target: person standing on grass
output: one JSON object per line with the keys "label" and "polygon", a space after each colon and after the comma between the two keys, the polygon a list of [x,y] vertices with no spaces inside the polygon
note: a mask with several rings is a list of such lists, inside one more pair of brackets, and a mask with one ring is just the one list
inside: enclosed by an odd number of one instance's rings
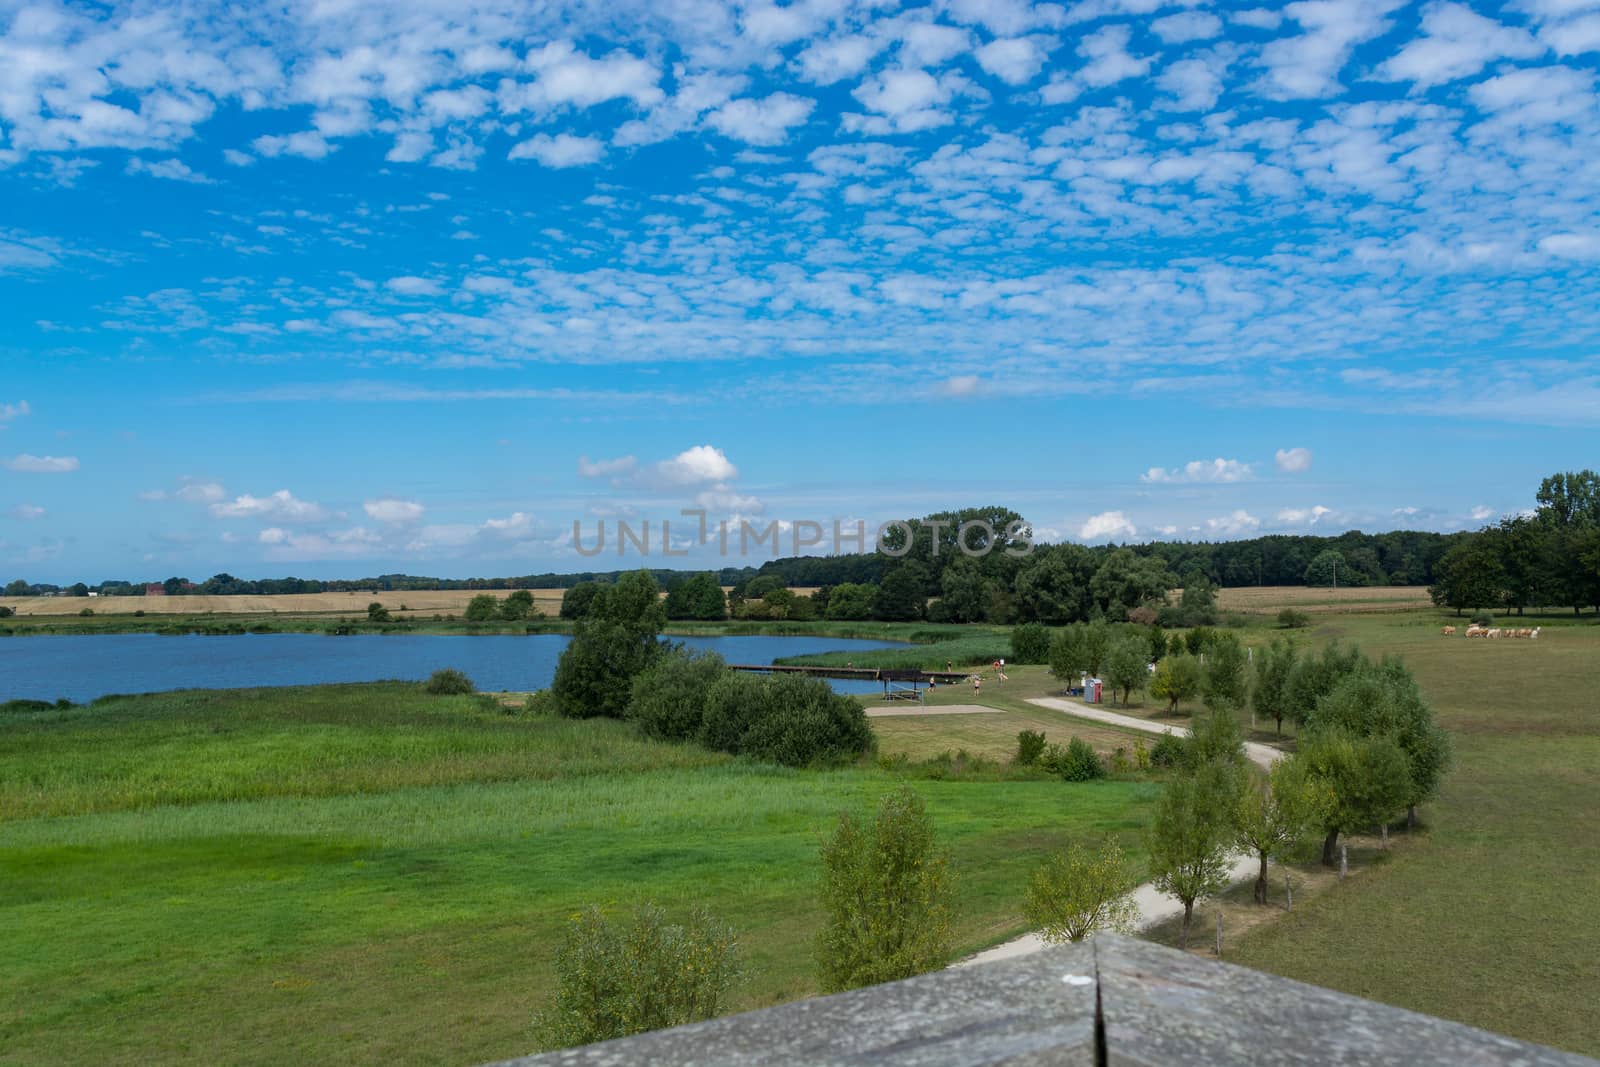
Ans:
{"label": "person standing on grass", "polygon": [[975,698],[981,694],[981,674],[975,673],[972,677]]}

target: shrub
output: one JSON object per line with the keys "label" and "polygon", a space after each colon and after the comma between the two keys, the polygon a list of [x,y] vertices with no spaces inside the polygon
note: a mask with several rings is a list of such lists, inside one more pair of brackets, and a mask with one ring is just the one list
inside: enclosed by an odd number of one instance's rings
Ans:
{"label": "shrub", "polygon": [[425,684],[425,689],[428,693],[436,695],[455,695],[475,693],[475,687],[471,680],[461,671],[447,668],[435,671]]}
{"label": "shrub", "polygon": [[1051,636],[1049,629],[1042,624],[1034,622],[1020,625],[1012,630],[1010,640],[1012,661],[1018,664],[1043,664],[1049,660]]}
{"label": "shrub", "polygon": [[739,974],[738,942],[731,928],[698,908],[683,925],[668,924],[661,909],[648,904],[638,909],[629,928],[612,923],[596,908],[578,915],[556,960],[556,989],[551,1002],[536,1020],[536,1028],[546,1046],[565,1047],[626,1036],[715,1017],[727,1006],[727,992]]}
{"label": "shrub", "polygon": [[1471,622],[1480,626],[1490,626],[1493,622],[1493,615],[1487,611],[1477,611],[1471,618]]}
{"label": "shrub", "polygon": [[77,613],[81,617],[88,617],[96,615],[94,609],[90,608],[84,608]]}
{"label": "shrub", "polygon": [[140,618],[145,617],[146,613],[144,609],[138,609],[133,612],[134,617]]}
{"label": "shrub", "polygon": [[1136,738],[1134,752],[1134,765],[1136,770],[1141,771],[1148,770],[1151,764],[1151,755],[1142,738]]}
{"label": "shrub", "polygon": [[472,598],[464,612],[464,619],[469,622],[484,622],[494,620],[499,616],[500,608],[498,600],[489,594],[481,594]]}
{"label": "shrub", "polygon": [[826,922],[815,943],[820,986],[830,992],[901,979],[943,967],[949,958],[951,892],[947,859],[936,846],[933,825],[918,794],[904,787],[882,798],[873,825],[865,827],[852,813],[841,813],[838,826],[822,848],[821,900]]}
{"label": "shrub", "polygon": [[1170,732],[1165,732],[1156,741],[1150,750],[1149,759],[1152,766],[1168,768],[1180,765],[1184,762],[1186,754],[1186,746],[1181,738]]}
{"label": "shrub", "polygon": [[1128,622],[1144,626],[1152,625],[1157,621],[1158,615],[1157,609],[1149,605],[1141,605],[1126,612]]}
{"label": "shrub", "polygon": [[373,601],[367,607],[368,621],[378,623],[386,623],[391,621],[391,615],[381,602]]}
{"label": "shrub", "polygon": [[1077,782],[1094,780],[1105,776],[1106,771],[1104,765],[1091,745],[1074,735],[1070,740],[1061,760],[1058,772],[1065,780]]}
{"label": "shrub", "polygon": [[836,762],[861,754],[873,746],[873,736],[862,708],[851,698],[835,693],[823,679],[795,675],[755,676],[727,672],[706,692],[700,739],[706,747],[791,766]]}
{"label": "shrub", "polygon": [[534,609],[534,601],[532,593],[525,589],[513,591],[498,607],[500,617],[506,620],[515,621],[535,617],[541,614]]}
{"label": "shrub", "polygon": [[1110,770],[1116,774],[1126,774],[1133,768],[1125,747],[1119,747],[1114,750],[1110,760]]}
{"label": "shrub", "polygon": [[15,613],[12,607],[0,605],[0,618],[7,618],[12,617]]}
{"label": "shrub", "polygon": [[1284,608],[1278,613],[1277,620],[1280,627],[1293,629],[1307,627],[1310,623],[1310,617],[1307,613],[1291,608]]}
{"label": "shrub", "polygon": [[1099,928],[1132,934],[1139,917],[1139,909],[1128,893],[1136,880],[1129,868],[1123,849],[1110,837],[1095,855],[1075,841],[1063,852],[1052,856],[1033,873],[1024,900],[1024,914],[1050,943],[1079,942]]}
{"label": "shrub", "polygon": [[531,692],[526,699],[523,710],[527,715],[554,715],[557,711],[553,695],[547,688]]}
{"label": "shrub", "polygon": [[626,717],[635,722],[646,736],[669,740],[695,740],[700,736],[707,696],[717,682],[728,676],[725,660],[713,653],[696,653],[681,647],[676,647],[634,678]]}
{"label": "shrub", "polygon": [[1185,635],[1185,643],[1190,654],[1198,655],[1208,650],[1215,637],[1215,631],[1205,626],[1196,626]]}
{"label": "shrub", "polygon": [[1037,763],[1044,750],[1046,742],[1043,732],[1024,730],[1018,734],[1018,748],[1016,760],[1019,765],[1026,766],[1031,766]]}

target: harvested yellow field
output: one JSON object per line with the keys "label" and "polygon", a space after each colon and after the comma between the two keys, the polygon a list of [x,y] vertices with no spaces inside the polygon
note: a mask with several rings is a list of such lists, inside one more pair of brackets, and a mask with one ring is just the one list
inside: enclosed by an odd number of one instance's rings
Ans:
{"label": "harvested yellow field", "polygon": [[[394,614],[410,615],[461,614],[472,597],[485,592],[502,600],[511,590],[454,590],[436,591],[371,592],[367,591],[272,595],[196,595],[144,597],[72,597],[0,598],[0,605],[12,607],[19,616],[78,615],[84,608],[92,608],[96,615],[130,614],[142,610],[148,615],[192,615],[209,614],[270,615],[365,614],[367,605],[377,600]],[[537,608],[551,616],[559,611],[563,590],[531,590]]]}
{"label": "harvested yellow field", "polygon": [[1399,612],[1431,607],[1427,586],[1324,588],[1286,587],[1235,587],[1219,589],[1218,604],[1220,610],[1261,614],[1275,613],[1284,608],[1292,608],[1312,614]]}

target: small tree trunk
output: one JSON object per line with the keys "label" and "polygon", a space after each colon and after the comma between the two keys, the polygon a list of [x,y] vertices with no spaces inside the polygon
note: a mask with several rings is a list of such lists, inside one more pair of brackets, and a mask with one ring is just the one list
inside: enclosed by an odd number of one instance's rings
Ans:
{"label": "small tree trunk", "polygon": [[1407,830],[1411,831],[1415,830],[1417,823],[1417,819],[1416,806],[1413,804],[1408,806],[1407,813]]}
{"label": "small tree trunk", "polygon": [[1337,856],[1336,849],[1339,830],[1332,830],[1326,835],[1322,852],[1322,865],[1330,868],[1337,866]]}
{"label": "small tree trunk", "polygon": [[1184,912],[1180,932],[1180,949],[1186,949],[1188,945],[1194,901],[1189,899],[1184,901]]}
{"label": "small tree trunk", "polygon": [[1266,851],[1260,851],[1260,867],[1254,889],[1254,899],[1256,904],[1263,905],[1267,904],[1268,890],[1268,882],[1267,855]]}

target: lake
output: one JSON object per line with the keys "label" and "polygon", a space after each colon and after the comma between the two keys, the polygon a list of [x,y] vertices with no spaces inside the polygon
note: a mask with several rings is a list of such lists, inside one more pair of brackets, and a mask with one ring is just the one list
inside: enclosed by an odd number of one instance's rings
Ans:
{"label": "lake", "polygon": [[[0,699],[71,700],[80,704],[111,693],[129,694],[187,688],[239,688],[427,678],[434,670],[449,667],[464,671],[482,690],[529,690],[548,687],[569,636],[561,634],[514,636],[265,634],[236,636],[121,634],[113,635],[33,636],[0,639]],[[732,663],[767,664],[780,657],[828,651],[865,650],[900,647],[896,642],[796,636],[673,637],[691,647],[716,652]],[[876,692],[879,683],[836,679],[831,683],[840,692]]]}

